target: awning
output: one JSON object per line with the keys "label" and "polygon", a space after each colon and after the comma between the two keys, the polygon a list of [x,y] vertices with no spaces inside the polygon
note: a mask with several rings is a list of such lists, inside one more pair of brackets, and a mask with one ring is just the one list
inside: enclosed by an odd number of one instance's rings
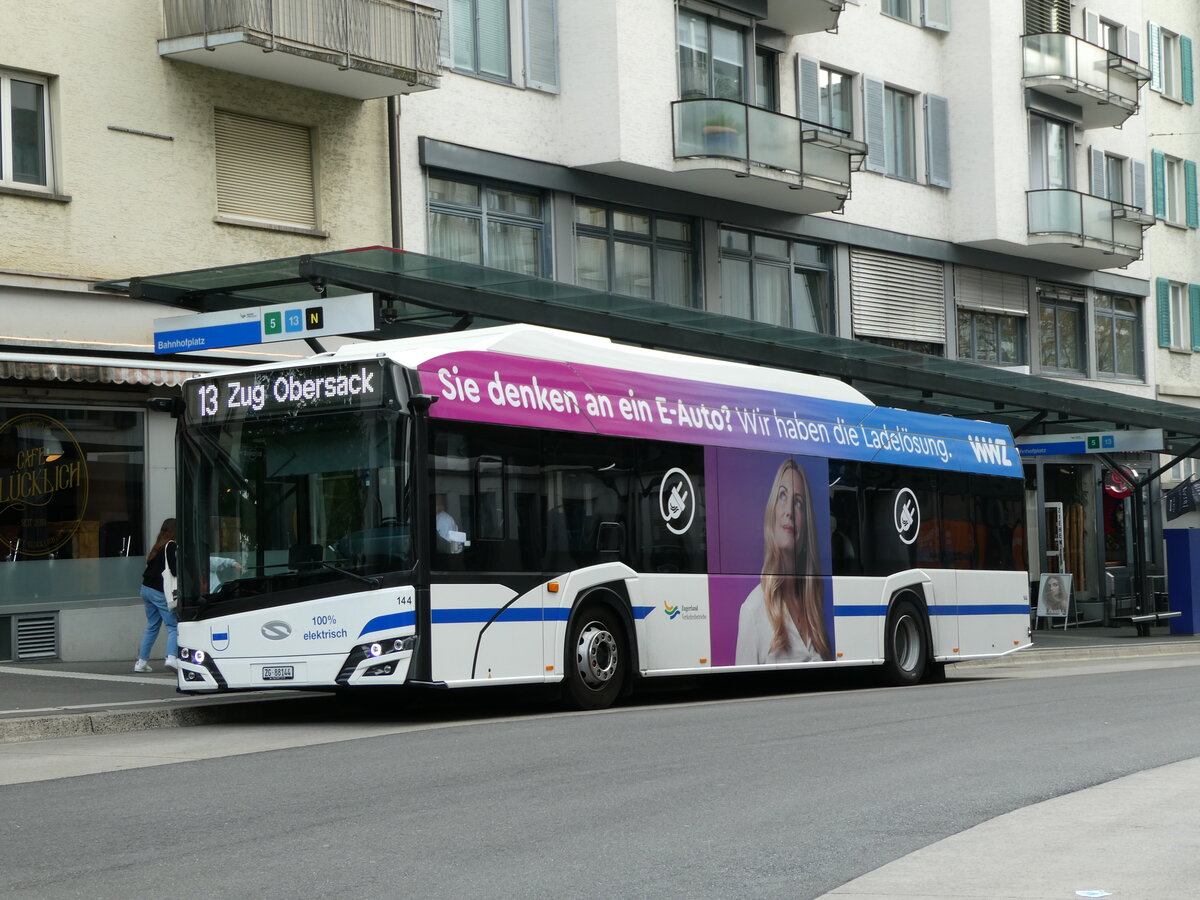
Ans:
{"label": "awning", "polygon": [[173,363],[169,366],[149,366],[138,360],[80,357],[40,356],[36,354],[2,353],[0,357],[0,379],[31,381],[51,381],[102,384],[175,387],[197,374],[214,371],[222,367]]}
{"label": "awning", "polygon": [[860,341],[782,327],[580,287],[576,285],[381,247],[373,247],[100,283],[93,287],[199,312],[371,292],[381,297],[383,329],[368,338],[381,339],[510,322],[524,322],[609,337],[623,342],[830,376],[851,383],[879,405],[1004,423],[1017,435],[1164,428],[1168,454],[1192,455],[1200,451],[1200,409],[996,367],[914,353]]}

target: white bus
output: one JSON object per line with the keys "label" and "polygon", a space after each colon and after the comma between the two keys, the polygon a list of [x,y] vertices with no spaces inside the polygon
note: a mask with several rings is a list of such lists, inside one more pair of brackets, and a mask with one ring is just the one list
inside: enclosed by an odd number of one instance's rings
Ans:
{"label": "white bus", "polygon": [[1023,536],[1024,480],[1011,435],[1004,426],[873,406],[863,394],[835,379],[615,344],[608,340],[531,326],[517,325],[345,347],[297,364],[271,365],[190,380],[180,421],[179,518],[182,551],[179,685],[186,692],[405,685],[449,688],[557,682],[574,706],[609,706],[643,677],[855,665],[881,666],[891,682],[909,685],[941,671],[948,662],[1011,653],[1029,644],[1030,609]]}

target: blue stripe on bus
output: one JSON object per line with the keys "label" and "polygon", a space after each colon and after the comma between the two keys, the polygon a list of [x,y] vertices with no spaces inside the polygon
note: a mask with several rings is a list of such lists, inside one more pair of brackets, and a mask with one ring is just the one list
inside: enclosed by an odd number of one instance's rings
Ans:
{"label": "blue stripe on bus", "polygon": [[[480,609],[463,608],[459,609],[439,609],[432,612],[432,624],[488,623],[494,617],[500,622],[568,621],[571,610],[567,608],[508,608],[496,616],[497,609]],[[368,622],[361,631],[359,637],[369,633],[415,625],[415,612],[403,612],[376,617]],[[646,619],[657,607],[650,606],[636,606],[631,609],[635,619]]]}
{"label": "blue stripe on bus", "polygon": [[[930,616],[948,616],[1013,615],[1018,614],[1029,615],[1030,609],[1027,603],[1015,604],[953,605],[928,607]],[[888,609],[887,605],[836,605],[834,609],[835,616],[846,617],[855,617],[886,616]]]}

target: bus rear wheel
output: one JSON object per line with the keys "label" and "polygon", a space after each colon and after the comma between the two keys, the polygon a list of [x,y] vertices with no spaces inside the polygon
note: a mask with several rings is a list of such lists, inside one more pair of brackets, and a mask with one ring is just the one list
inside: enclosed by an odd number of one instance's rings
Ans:
{"label": "bus rear wheel", "polygon": [[573,707],[580,709],[600,709],[610,707],[620,694],[626,677],[627,661],[627,645],[620,619],[614,611],[602,605],[592,605],[581,610],[575,619],[568,637],[566,674],[567,698]]}
{"label": "bus rear wheel", "polygon": [[900,686],[918,684],[926,673],[929,663],[929,643],[924,619],[915,603],[906,599],[896,600],[889,612],[885,627],[885,656],[884,675],[889,684]]}

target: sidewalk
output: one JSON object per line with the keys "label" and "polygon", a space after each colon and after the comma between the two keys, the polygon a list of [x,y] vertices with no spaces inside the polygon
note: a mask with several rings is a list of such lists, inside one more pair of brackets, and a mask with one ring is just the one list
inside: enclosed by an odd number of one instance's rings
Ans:
{"label": "sidewalk", "polygon": [[[205,696],[184,695],[177,692],[175,674],[156,660],[152,674],[133,674],[131,662],[0,662],[0,744],[95,733],[107,733],[248,719],[254,717],[254,705],[267,701],[284,702],[315,695],[298,691],[268,691]],[[997,660],[980,660],[954,664],[964,668],[1022,665],[1048,661],[1200,653],[1200,637],[1171,635],[1166,625],[1153,627],[1150,637],[1138,637],[1133,626],[1069,628],[1035,632],[1033,647]]]}

